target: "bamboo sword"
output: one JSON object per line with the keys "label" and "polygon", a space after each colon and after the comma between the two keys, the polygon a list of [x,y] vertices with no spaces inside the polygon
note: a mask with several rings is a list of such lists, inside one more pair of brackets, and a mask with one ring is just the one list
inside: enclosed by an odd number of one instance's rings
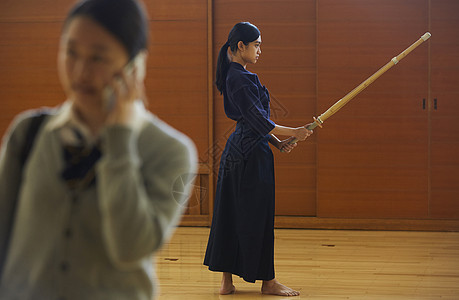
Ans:
{"label": "bamboo sword", "polygon": [[[431,35],[428,31],[424,35],[397,56],[393,58],[385,65],[367,79],[338,101],[334,104],[326,111],[317,118],[313,117],[314,122],[307,126],[306,128],[310,130],[314,129],[318,126],[321,127],[325,120],[332,116],[357,95],[367,87],[388,70],[395,65],[412,51],[425,41],[429,39]],[[297,142],[297,140],[295,139],[290,142],[290,144]]]}

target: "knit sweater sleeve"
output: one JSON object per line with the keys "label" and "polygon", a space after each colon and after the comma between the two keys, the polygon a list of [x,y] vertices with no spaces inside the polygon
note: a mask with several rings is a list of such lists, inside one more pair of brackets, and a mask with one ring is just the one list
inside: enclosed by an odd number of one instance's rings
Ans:
{"label": "knit sweater sleeve", "polygon": [[98,193],[99,205],[102,216],[102,229],[107,252],[113,264],[120,269],[126,269],[137,268],[143,259],[159,248],[169,236],[177,223],[186,205],[196,170],[196,155],[194,145],[189,139],[172,129],[167,133],[155,127],[149,127],[138,136],[134,134],[133,130],[122,126],[115,126],[106,129],[102,135],[102,149],[103,155],[97,167]]}

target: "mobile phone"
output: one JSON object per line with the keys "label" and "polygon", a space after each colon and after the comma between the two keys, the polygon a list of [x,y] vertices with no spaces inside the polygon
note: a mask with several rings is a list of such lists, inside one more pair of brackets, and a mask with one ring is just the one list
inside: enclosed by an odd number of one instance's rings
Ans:
{"label": "mobile phone", "polygon": [[[131,76],[135,68],[137,72],[136,75],[136,80],[143,80],[145,76],[145,56],[140,52],[137,56],[127,63],[122,72],[127,76]],[[103,104],[106,111],[111,111],[116,103],[117,98],[113,88],[111,85],[107,85],[103,92]],[[118,84],[123,84],[120,75],[114,75],[118,77],[115,78]]]}

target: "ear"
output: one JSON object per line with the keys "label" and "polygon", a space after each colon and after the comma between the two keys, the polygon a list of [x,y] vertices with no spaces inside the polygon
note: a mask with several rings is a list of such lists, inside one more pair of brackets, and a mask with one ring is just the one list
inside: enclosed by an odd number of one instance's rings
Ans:
{"label": "ear", "polygon": [[136,68],[136,72],[137,80],[140,81],[144,81],[146,74],[146,61],[148,56],[148,52],[147,50],[143,50],[139,52],[133,60],[134,62],[134,67]]}
{"label": "ear", "polygon": [[239,41],[237,45],[238,45],[238,50],[243,51],[244,51],[246,46],[243,42],[244,41]]}

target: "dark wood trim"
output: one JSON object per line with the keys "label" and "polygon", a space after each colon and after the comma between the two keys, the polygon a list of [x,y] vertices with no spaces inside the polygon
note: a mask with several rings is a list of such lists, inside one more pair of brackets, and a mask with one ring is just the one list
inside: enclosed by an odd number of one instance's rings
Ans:
{"label": "dark wood trim", "polygon": [[188,227],[208,227],[210,223],[211,219],[209,215],[183,215],[182,219],[179,225],[179,226]]}
{"label": "dark wood trim", "polygon": [[[214,118],[213,91],[214,87],[213,82],[213,17],[213,0],[208,0],[207,3],[207,65],[208,101],[208,128],[209,126],[208,135],[208,149],[212,149],[214,144]],[[209,173],[208,188],[209,202],[208,200],[209,210],[209,216],[207,216],[207,225],[211,226],[210,225],[210,221],[212,217],[213,212],[214,178],[213,168],[214,164],[214,158],[211,152],[208,151],[208,167]]]}
{"label": "dark wood trim", "polygon": [[459,220],[434,220],[394,219],[354,219],[332,218],[304,217],[299,217],[277,216],[275,222],[275,228],[282,228],[309,229],[334,229],[357,230],[386,230],[431,231],[459,231]]}
{"label": "dark wood trim", "polygon": [[[275,228],[290,229],[317,229],[340,230],[371,230],[394,231],[444,231],[459,232],[459,220],[428,220],[400,219],[351,219],[333,218],[301,217],[277,216],[275,220]],[[211,222],[211,217],[207,215],[195,216],[197,215],[184,215],[179,226],[192,227],[208,227]]]}

